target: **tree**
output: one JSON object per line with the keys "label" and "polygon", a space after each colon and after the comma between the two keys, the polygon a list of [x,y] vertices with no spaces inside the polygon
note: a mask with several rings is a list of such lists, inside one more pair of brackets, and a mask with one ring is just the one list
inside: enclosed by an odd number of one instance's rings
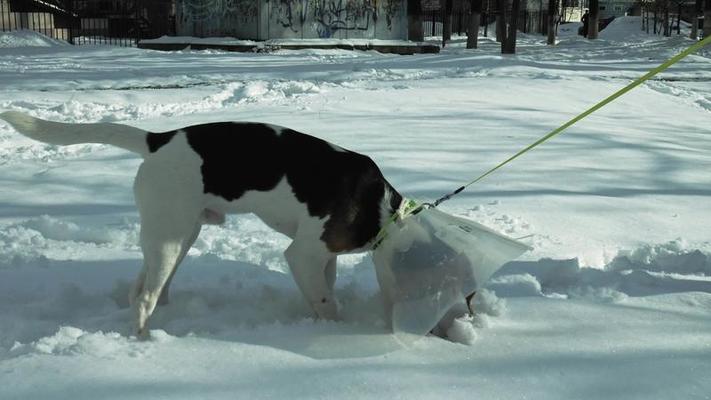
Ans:
{"label": "tree", "polygon": [[667,37],[671,36],[670,13],[670,4],[669,0],[663,0],[661,3],[662,8],[663,12],[663,35]]}
{"label": "tree", "polygon": [[509,19],[507,29],[505,33],[506,35],[502,43],[502,54],[515,54],[516,42],[517,34],[518,18],[520,7],[520,0],[512,0],[512,7],[511,11],[509,15]]}
{"label": "tree", "polygon": [[589,5],[590,6],[589,10],[588,31],[587,38],[592,40],[598,38],[599,11],[599,0],[590,0]]}
{"label": "tree", "polygon": [[703,0],[696,0],[695,3],[690,20],[691,22],[691,27],[690,38],[696,40],[698,37],[698,30],[699,14],[701,14],[703,5]]}
{"label": "tree", "polygon": [[470,0],[470,11],[468,27],[467,32],[467,48],[478,48],[478,37],[480,25],[481,16],[482,8],[482,0]]}
{"label": "tree", "polygon": [[558,14],[557,5],[559,0],[549,0],[548,5],[547,26],[548,24],[547,45],[555,45],[556,29],[556,21]]}
{"label": "tree", "polygon": [[445,47],[446,43],[451,40],[452,30],[452,20],[453,0],[444,0],[440,0],[440,6],[443,1],[445,2],[443,17],[443,42],[442,46]]}
{"label": "tree", "polygon": [[507,16],[506,18],[507,4],[507,0],[496,0],[497,13],[496,16],[496,38],[497,42],[503,43],[506,36],[506,24]]}
{"label": "tree", "polygon": [[424,40],[423,19],[423,12],[421,0],[408,0],[407,3],[408,25],[408,40],[420,42]]}
{"label": "tree", "polygon": [[711,0],[705,0],[704,17],[703,34],[703,38],[705,38],[709,36],[711,36]]}

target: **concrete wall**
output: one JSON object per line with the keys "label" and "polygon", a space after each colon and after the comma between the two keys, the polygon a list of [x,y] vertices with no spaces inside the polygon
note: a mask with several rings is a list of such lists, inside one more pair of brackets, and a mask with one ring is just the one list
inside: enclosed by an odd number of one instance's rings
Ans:
{"label": "concrete wall", "polygon": [[243,39],[254,39],[259,40],[289,38],[307,39],[318,38],[329,38],[407,39],[406,0],[177,0],[176,33],[180,36],[231,36]]}

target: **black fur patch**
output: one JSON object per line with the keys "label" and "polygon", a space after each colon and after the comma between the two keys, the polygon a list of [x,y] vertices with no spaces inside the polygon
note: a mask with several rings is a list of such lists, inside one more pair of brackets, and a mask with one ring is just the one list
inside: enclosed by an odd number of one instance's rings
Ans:
{"label": "black fur patch", "polygon": [[146,137],[146,141],[150,152],[153,153],[160,149],[164,145],[171,141],[171,140],[175,135],[177,131],[169,131],[171,132],[159,133],[155,133],[149,132]]}
{"label": "black fur patch", "polygon": [[349,251],[365,246],[380,231],[380,203],[387,187],[393,194],[393,213],[402,199],[384,178],[381,172],[370,158],[354,152],[336,150],[326,141],[288,129],[278,132],[269,126],[257,123],[213,123],[185,128],[189,145],[203,158],[202,173],[205,193],[210,193],[224,198],[229,201],[238,199],[250,190],[268,191],[274,188],[285,176],[299,202],[306,204],[310,216],[322,218],[330,215],[321,238],[333,252]]}

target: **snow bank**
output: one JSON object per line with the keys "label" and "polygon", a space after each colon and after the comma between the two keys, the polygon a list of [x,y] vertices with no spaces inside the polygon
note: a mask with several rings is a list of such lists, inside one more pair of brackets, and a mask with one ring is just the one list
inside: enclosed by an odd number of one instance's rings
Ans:
{"label": "snow bank", "polygon": [[192,43],[199,44],[222,45],[238,45],[249,46],[256,45],[257,42],[250,40],[243,40],[232,37],[211,37],[203,38],[187,36],[164,36],[154,39],[144,39],[140,41],[140,43],[147,44],[188,44]]}
{"label": "snow bank", "polygon": [[38,32],[27,30],[20,30],[22,31],[0,32],[0,49],[18,48],[25,47],[47,47],[68,46],[69,44],[65,42],[51,38]]}
{"label": "snow bank", "polygon": [[609,270],[616,271],[620,271],[642,269],[649,271],[682,274],[695,274],[711,276],[711,256],[698,250],[690,249],[687,244],[682,238],[662,244],[654,245],[646,244],[639,248],[631,251],[623,251],[616,257],[608,267]]}
{"label": "snow bank", "polygon": [[[313,96],[328,90],[329,84],[320,84],[307,81],[268,81],[254,80],[233,82],[222,85],[220,90],[216,93],[199,98],[191,98],[186,101],[169,100],[158,102],[151,102],[140,104],[122,104],[113,102],[81,101],[70,100],[55,107],[37,107],[24,101],[12,101],[0,102],[0,107],[4,107],[29,112],[37,117],[60,121],[81,123],[92,122],[112,122],[160,117],[181,116],[216,110],[239,107],[248,104],[260,103],[265,104],[289,104],[294,98]],[[145,86],[143,89],[152,89]]]}

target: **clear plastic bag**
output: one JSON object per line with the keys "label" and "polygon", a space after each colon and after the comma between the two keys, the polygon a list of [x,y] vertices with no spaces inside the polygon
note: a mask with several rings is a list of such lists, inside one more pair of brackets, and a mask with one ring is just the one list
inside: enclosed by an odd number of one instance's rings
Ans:
{"label": "clear plastic bag", "polygon": [[411,334],[419,337],[430,332],[452,307],[464,301],[464,298],[484,286],[491,275],[507,262],[516,258],[530,249],[527,245],[499,234],[475,222],[447,214],[435,208],[423,208],[418,212],[386,226],[383,239],[373,253],[377,276],[386,305],[386,316],[392,324],[394,334]]}

